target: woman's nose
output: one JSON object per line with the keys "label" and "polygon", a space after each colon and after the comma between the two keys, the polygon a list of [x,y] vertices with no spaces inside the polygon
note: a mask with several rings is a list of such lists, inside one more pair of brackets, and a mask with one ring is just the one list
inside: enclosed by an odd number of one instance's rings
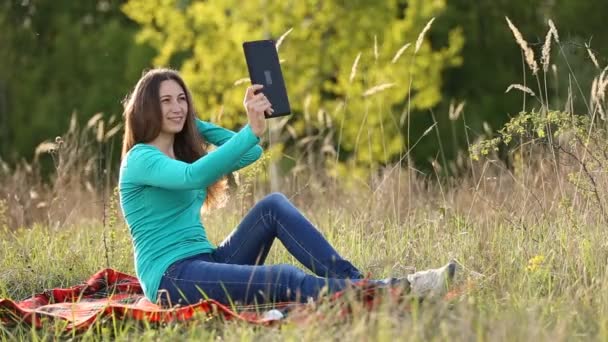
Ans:
{"label": "woman's nose", "polygon": [[181,107],[178,101],[172,101],[171,104],[171,111],[174,112],[181,112]]}

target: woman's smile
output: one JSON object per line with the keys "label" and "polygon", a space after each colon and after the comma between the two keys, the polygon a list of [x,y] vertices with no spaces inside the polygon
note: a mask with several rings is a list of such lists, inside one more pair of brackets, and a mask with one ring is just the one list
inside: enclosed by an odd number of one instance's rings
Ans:
{"label": "woman's smile", "polygon": [[184,120],[184,116],[178,116],[176,117],[169,117],[168,119],[173,122],[177,124],[181,124],[183,121]]}

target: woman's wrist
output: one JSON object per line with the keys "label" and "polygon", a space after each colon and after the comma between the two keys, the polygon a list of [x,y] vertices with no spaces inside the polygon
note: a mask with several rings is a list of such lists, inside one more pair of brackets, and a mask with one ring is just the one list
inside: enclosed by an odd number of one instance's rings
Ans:
{"label": "woman's wrist", "polygon": [[[257,141],[258,143],[261,139],[261,136],[257,134],[253,127],[248,123],[242,128],[248,130],[252,133],[250,134],[253,135]],[[263,136],[263,133],[262,134]]]}

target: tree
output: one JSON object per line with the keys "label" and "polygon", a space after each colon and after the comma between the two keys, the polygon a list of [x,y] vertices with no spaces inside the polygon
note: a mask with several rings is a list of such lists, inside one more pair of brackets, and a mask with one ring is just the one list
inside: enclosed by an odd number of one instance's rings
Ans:
{"label": "tree", "polygon": [[81,121],[98,112],[104,112],[107,117],[114,114],[116,123],[120,121],[121,101],[140,75],[143,68],[149,64],[153,50],[146,46],[134,44],[133,36],[136,25],[122,14],[119,3],[112,1],[31,0],[3,2],[0,6],[0,43],[2,47],[0,54],[0,126],[4,128],[0,133],[0,154],[4,159],[14,160],[20,157],[31,158],[38,143],[66,132],[72,112],[77,112]]}
{"label": "tree", "polygon": [[[432,17],[440,15],[445,10],[445,1],[378,1],[360,0],[343,2],[310,0],[300,1],[165,1],[131,0],[122,8],[126,14],[141,25],[138,40],[154,46],[158,52],[154,60],[155,65],[177,67],[190,86],[201,116],[232,127],[245,121],[241,102],[246,84],[238,81],[248,77],[241,46],[243,41],[261,39],[277,39],[287,32],[279,48],[284,72],[294,114],[286,124],[291,135],[283,140],[288,145],[304,141],[317,142],[315,153],[319,156],[318,146],[328,139],[318,139],[319,135],[330,139],[332,145],[324,150],[329,152],[337,146],[341,161],[351,160],[356,165],[374,165],[396,160],[407,146],[404,113],[406,107],[414,111],[434,107],[441,100],[442,70],[460,63],[459,52],[464,40],[458,28],[450,30],[443,46],[434,48],[425,40],[415,55],[414,45],[419,34]],[[396,61],[392,62],[398,50],[406,44],[412,44]],[[381,84],[374,96],[363,96],[365,92]]]}

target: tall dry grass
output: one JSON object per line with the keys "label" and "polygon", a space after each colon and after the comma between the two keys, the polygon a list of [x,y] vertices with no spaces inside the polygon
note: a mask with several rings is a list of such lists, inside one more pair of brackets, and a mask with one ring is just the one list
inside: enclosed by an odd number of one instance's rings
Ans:
{"label": "tall dry grass", "polygon": [[[111,193],[111,187],[115,182],[116,175],[110,163],[115,135],[120,131],[122,124],[116,122],[115,115],[106,122],[100,112],[90,118],[82,128],[79,124],[75,114],[71,117],[70,125],[64,134],[52,140],[41,142],[36,149],[33,160],[29,161],[23,160],[11,167],[4,162],[0,170],[0,198],[6,207],[5,218],[7,225],[12,228],[29,227],[35,224],[44,224],[54,229],[83,220],[100,218],[104,207],[103,202]],[[45,162],[52,165],[52,172],[48,177],[44,168]]]}

